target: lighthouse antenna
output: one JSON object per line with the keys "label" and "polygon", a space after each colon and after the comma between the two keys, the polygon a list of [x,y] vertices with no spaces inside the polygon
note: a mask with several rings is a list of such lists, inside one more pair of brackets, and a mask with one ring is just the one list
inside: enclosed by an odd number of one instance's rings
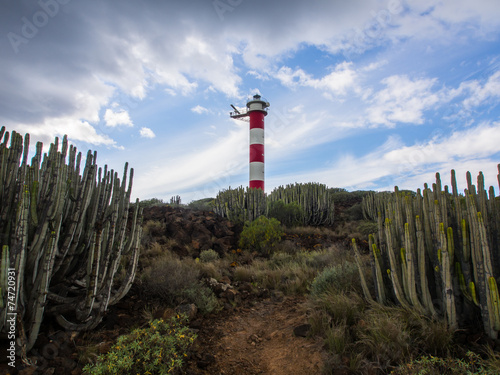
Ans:
{"label": "lighthouse antenna", "polygon": [[240,112],[233,104],[229,105],[233,108],[236,114],[240,114]]}

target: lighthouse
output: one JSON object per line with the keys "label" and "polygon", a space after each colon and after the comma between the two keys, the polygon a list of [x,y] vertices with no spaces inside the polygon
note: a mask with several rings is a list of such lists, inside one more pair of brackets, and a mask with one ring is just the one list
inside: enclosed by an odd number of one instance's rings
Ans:
{"label": "lighthouse", "polygon": [[264,118],[267,114],[267,108],[271,105],[259,95],[257,94],[246,103],[246,111],[242,112],[232,105],[231,105],[235,111],[230,113],[231,118],[240,119],[245,121],[249,120],[250,125],[249,168],[249,187],[261,189],[264,191],[264,183],[265,179],[264,172]]}

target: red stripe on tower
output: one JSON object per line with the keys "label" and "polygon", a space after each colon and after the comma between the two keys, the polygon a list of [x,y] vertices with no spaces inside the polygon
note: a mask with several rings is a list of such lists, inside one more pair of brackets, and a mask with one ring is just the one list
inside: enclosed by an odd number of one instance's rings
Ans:
{"label": "red stripe on tower", "polygon": [[231,114],[231,118],[238,118],[249,117],[250,125],[249,173],[249,188],[261,188],[264,192],[264,118],[267,114],[267,107],[269,107],[269,102],[262,100],[260,95],[254,95],[252,99],[247,102],[247,109],[246,113],[241,113],[233,106],[235,108],[235,112]]}

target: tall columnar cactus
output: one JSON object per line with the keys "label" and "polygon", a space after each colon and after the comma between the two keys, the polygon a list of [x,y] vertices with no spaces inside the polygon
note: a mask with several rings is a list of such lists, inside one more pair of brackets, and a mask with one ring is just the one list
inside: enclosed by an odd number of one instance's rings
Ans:
{"label": "tall columnar cactus", "polygon": [[260,189],[251,189],[247,187],[246,190],[241,186],[235,189],[228,188],[230,189],[220,191],[215,199],[214,211],[219,215],[227,218],[232,221],[237,222],[253,221],[260,216],[266,214],[267,206],[267,201],[264,192]]}
{"label": "tall columnar cactus", "polygon": [[[467,188],[462,195],[458,193],[455,172],[451,172],[451,193],[446,185],[443,189],[439,173],[431,189],[427,184],[413,196],[403,193],[396,188],[394,193],[372,193],[363,198],[365,217],[379,221],[378,235],[369,237],[373,252],[373,263],[377,295],[392,295],[400,304],[424,311],[431,316],[441,315],[453,327],[458,327],[479,307],[485,332],[492,338],[496,338],[500,329],[500,305],[496,280],[500,275],[500,203],[495,196],[493,187],[485,190],[483,173],[479,173],[476,187],[472,182],[471,173],[466,174]],[[381,293],[381,289],[388,285],[379,275],[385,267],[393,287]],[[500,187],[500,172],[498,178]]]}
{"label": "tall columnar cactus", "polygon": [[[0,304],[5,307],[0,314],[0,331],[5,331],[9,312],[15,311],[19,317],[19,353],[24,356],[35,344],[44,315],[51,314],[65,329],[78,330],[92,329],[99,324],[108,306],[115,303],[127,293],[134,279],[138,260],[141,231],[142,212],[138,204],[129,212],[133,173],[126,163],[121,181],[117,173],[96,167],[96,153],[88,152],[83,173],[80,173],[81,155],[74,146],[69,146],[65,135],[60,150],[58,137],[50,146],[49,152],[42,156],[42,144],[37,142],[35,154],[28,165],[29,138],[12,131],[10,144],[8,148],[9,133],[2,128],[0,135],[4,140],[0,147],[0,231],[2,250],[0,285]],[[14,296],[6,294],[5,271],[15,269],[17,283]],[[125,277],[118,281],[116,276],[120,267],[125,267]]]}
{"label": "tall columnar cactus", "polygon": [[287,204],[294,202],[300,205],[304,214],[303,217],[303,225],[332,225],[334,221],[334,207],[333,196],[325,184],[311,183],[302,184],[298,183],[284,186],[280,186],[274,189],[269,196],[269,201],[276,201],[280,200]]}
{"label": "tall columnar cactus", "polygon": [[252,221],[262,215],[267,215],[268,211],[268,203],[275,201],[282,201],[286,204],[292,203],[296,203],[302,208],[304,225],[332,225],[334,220],[334,207],[333,196],[325,185],[313,183],[306,184],[297,184],[277,187],[267,196],[263,193],[261,189],[245,189],[241,187],[234,189],[229,188],[220,192],[215,199],[215,212],[220,215],[236,222]]}

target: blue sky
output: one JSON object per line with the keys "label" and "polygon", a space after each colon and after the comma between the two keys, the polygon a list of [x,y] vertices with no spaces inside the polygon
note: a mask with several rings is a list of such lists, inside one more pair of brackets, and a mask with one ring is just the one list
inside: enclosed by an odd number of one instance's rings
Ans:
{"label": "blue sky", "polygon": [[271,103],[266,121],[266,192],[277,186],[298,182],[318,182],[351,190],[393,190],[394,186],[414,190],[434,181],[435,172],[441,172],[443,184],[449,184],[450,169],[456,169],[460,189],[464,189],[466,171],[485,173],[486,181],[498,194],[497,165],[500,161],[500,7],[495,0],[416,1],[396,0],[321,1],[201,0],[166,1],[52,0],[28,1],[6,0],[0,6],[0,124],[11,130],[31,134],[32,146],[40,139],[47,147],[55,137],[66,134],[79,151],[97,150],[99,165],[121,171],[126,161],[135,169],[133,197],[165,199],[178,194],[185,201],[215,196],[219,190],[248,184],[248,123],[229,118],[230,103],[243,108],[248,98],[258,92]]}

